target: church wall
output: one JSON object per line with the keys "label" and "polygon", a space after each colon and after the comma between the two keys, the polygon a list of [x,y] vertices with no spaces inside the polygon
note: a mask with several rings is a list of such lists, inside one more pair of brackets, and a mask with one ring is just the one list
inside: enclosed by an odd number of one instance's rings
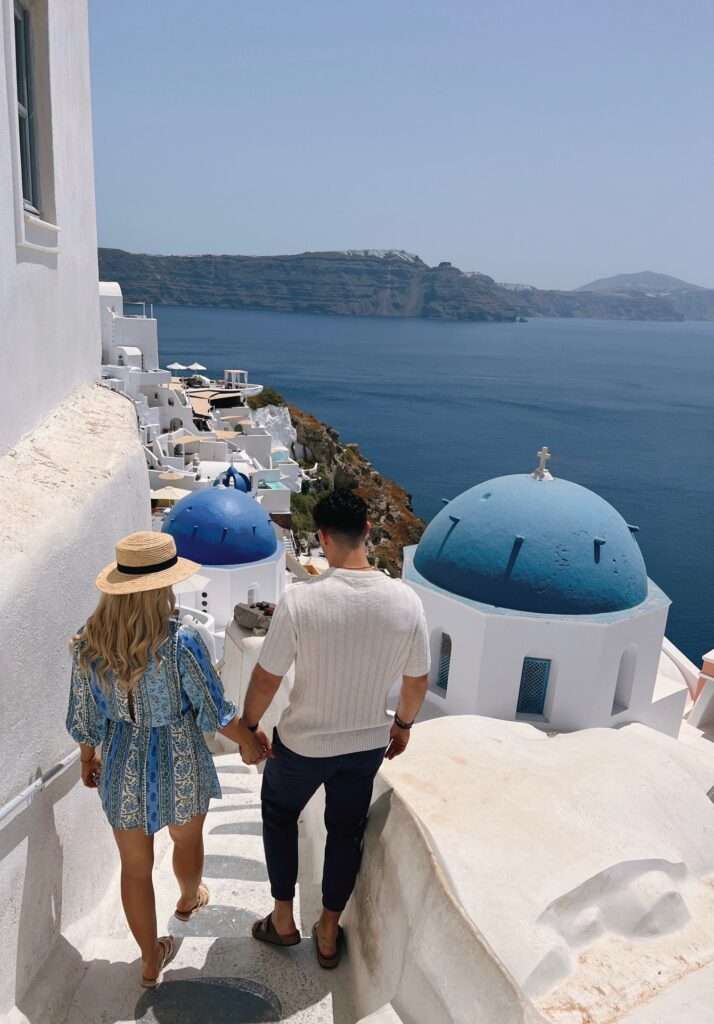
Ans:
{"label": "church wall", "polygon": [[[636,613],[606,627],[606,638],[600,670],[601,685],[597,691],[593,725],[606,725],[648,720],[651,714],[653,695],[662,648],[668,610],[667,604],[645,612]],[[636,662],[628,706],[613,715],[613,701],[622,655],[630,645],[636,647]],[[671,731],[672,726],[681,722],[681,712],[666,731]]]}
{"label": "church wall", "polygon": [[[206,611],[215,617],[217,629],[223,629],[233,617],[235,604],[248,602],[250,587],[257,586],[256,600],[277,603],[285,588],[285,545],[279,541],[278,552],[270,558],[245,565],[231,567],[203,566],[198,574],[210,580],[203,591],[196,591],[182,596],[182,605]],[[204,600],[203,593],[208,594]]]}
{"label": "church wall", "polygon": [[[485,626],[485,617],[475,618],[473,610],[464,604],[430,588],[423,587],[408,579],[407,584],[417,593],[424,607],[431,643],[430,700],[449,714],[476,714],[477,691]],[[445,693],[436,685],[441,637],[443,631],[451,637],[452,647],[447,689]]]}
{"label": "church wall", "polygon": [[14,53],[13,0],[0,0],[0,57],[4,66],[0,70],[0,309],[2,313],[2,376],[9,385],[3,393],[3,415],[0,421],[0,453],[31,430],[81,382],[98,377],[100,357],[97,259],[86,0],[37,0],[32,6],[38,133],[38,154],[41,221],[61,230],[38,226],[23,210],[19,160]]}
{"label": "church wall", "polygon": [[481,676],[477,713],[491,717],[515,720],[524,658],[528,657],[552,659],[543,718],[553,727],[566,730],[586,727],[591,724],[592,700],[601,653],[602,633],[585,623],[527,616],[489,615],[480,670]]}
{"label": "church wall", "polygon": [[[481,610],[485,607],[453,598],[443,591],[422,585],[407,576],[406,581],[422,600],[430,633],[432,662],[428,700],[446,714],[475,714],[508,720],[515,720],[524,658],[548,658],[551,662],[542,723],[564,732],[593,727],[610,727],[633,721],[667,722],[665,731],[675,735],[681,715],[680,700],[673,699],[653,710],[652,699],[668,610],[668,600],[654,587],[650,606],[616,616],[547,617]],[[613,703],[621,659],[628,646],[636,650],[627,706],[613,715]],[[445,694],[436,684],[442,630],[451,636],[452,648],[448,687]]]}

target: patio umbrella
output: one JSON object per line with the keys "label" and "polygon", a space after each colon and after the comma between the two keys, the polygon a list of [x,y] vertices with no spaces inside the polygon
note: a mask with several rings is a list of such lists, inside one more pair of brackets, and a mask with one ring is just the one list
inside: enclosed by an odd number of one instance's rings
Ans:
{"label": "patio umbrella", "polygon": [[196,371],[201,371],[206,370],[206,367],[201,364],[197,362],[192,363],[186,368]]}
{"label": "patio umbrella", "polygon": [[210,581],[209,578],[196,574],[172,586],[175,594],[180,594],[203,591]]}
{"label": "patio umbrella", "polygon": [[190,491],[175,487],[167,486],[160,489],[150,491],[151,499],[156,500],[176,501],[180,500],[188,495]]}
{"label": "patio umbrella", "polygon": [[169,471],[159,474],[159,479],[164,480],[174,481],[183,479],[185,474],[178,473],[170,470]]}
{"label": "patio umbrella", "polygon": [[177,362],[171,363],[173,364],[168,364],[166,368],[170,370],[174,370],[179,371],[188,369],[188,367],[183,364]]}

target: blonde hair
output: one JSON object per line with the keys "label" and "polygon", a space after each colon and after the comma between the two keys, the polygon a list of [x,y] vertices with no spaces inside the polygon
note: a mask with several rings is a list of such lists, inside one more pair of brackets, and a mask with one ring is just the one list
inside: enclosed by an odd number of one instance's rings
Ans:
{"label": "blonde hair", "polygon": [[169,622],[177,604],[171,586],[158,589],[124,594],[102,594],[97,607],[85,624],[84,629],[72,638],[71,645],[79,644],[78,663],[80,671],[91,673],[93,668],[99,682],[106,689],[110,685],[110,672],[118,684],[128,691],[135,687],[146,670],[150,652],[157,660],[160,646],[168,638]]}

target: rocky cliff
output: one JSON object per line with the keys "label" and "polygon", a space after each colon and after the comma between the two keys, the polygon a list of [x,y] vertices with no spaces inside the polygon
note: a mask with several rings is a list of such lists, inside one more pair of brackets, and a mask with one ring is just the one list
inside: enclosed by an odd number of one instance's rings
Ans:
{"label": "rocky cliff", "polygon": [[[431,268],[417,256],[398,250],[359,250],[258,257],[236,255],[168,256],[134,254],[116,249],[99,249],[99,279],[119,281],[126,299],[171,304],[369,316],[409,317],[470,321],[512,321],[520,317],[544,316],[642,320],[681,320],[687,313],[668,295],[653,295],[635,291],[612,292],[539,290],[531,287],[507,288],[482,273],[465,273],[447,262]],[[699,293],[686,308],[693,310],[709,308]],[[714,293],[701,288],[695,291],[714,297]]]}
{"label": "rocky cliff", "polygon": [[549,316],[565,318],[577,317],[603,319],[680,321],[685,317],[668,296],[657,296],[634,292],[613,293],[578,291],[574,292],[525,288],[511,291],[511,299],[519,316]]}
{"label": "rocky cliff", "polygon": [[516,314],[510,296],[491,279],[482,275],[467,275],[447,264],[429,268],[419,257],[395,250],[333,252],[267,257],[231,256],[160,256],[133,254],[115,249],[99,249],[99,279],[119,281],[126,299],[178,305],[194,305],[350,315],[416,317],[464,320],[513,320]]}
{"label": "rocky cliff", "polygon": [[[310,414],[289,405],[290,416],[297,435],[296,454],[311,463],[317,462],[322,489],[345,487],[356,489],[369,506],[372,527],[368,541],[368,551],[375,564],[396,576],[401,576],[403,547],[418,542],[425,527],[424,522],[416,516],[412,508],[410,495],[398,484],[382,475],[362,454],[355,445],[341,443],[338,433]],[[313,493],[292,496],[293,529],[299,538],[315,541],[310,511],[323,491],[318,490]]]}

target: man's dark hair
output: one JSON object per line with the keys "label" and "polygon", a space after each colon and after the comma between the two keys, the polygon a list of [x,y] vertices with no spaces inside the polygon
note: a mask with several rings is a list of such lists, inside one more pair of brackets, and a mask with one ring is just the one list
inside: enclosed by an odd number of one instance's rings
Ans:
{"label": "man's dark hair", "polygon": [[361,540],[364,534],[368,516],[368,509],[366,503],[356,492],[346,489],[336,489],[319,500],[313,510],[313,518],[317,529],[342,536],[353,541]]}

